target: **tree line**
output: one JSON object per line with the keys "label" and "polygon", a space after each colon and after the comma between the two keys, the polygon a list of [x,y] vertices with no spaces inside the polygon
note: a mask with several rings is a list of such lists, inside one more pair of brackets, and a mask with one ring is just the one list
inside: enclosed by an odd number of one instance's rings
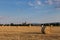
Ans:
{"label": "tree line", "polygon": [[29,25],[34,26],[43,26],[41,25],[48,26],[52,26],[50,25],[55,26],[60,26],[60,23],[45,23],[41,24],[35,23],[31,23],[25,24],[27,23],[17,24],[11,23],[9,24],[0,24],[0,26],[31,26]]}

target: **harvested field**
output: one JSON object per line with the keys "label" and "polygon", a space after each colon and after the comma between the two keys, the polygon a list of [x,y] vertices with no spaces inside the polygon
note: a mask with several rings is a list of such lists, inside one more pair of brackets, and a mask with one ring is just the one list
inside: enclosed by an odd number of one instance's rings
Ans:
{"label": "harvested field", "polygon": [[35,27],[21,27],[17,26],[19,27],[13,26],[14,27],[10,26],[1,26],[0,29],[0,40],[60,40],[60,29],[59,31],[60,27],[48,27],[45,29],[46,33],[47,34],[41,34],[41,27],[38,26],[38,27],[33,26]]}
{"label": "harvested field", "polygon": [[22,33],[12,34],[6,33],[8,34],[0,34],[0,40],[60,40],[60,35],[50,34],[22,34],[24,33],[20,34]]}
{"label": "harvested field", "polygon": [[40,28],[41,30],[41,27],[39,26],[35,27],[37,26],[30,26],[32,27],[28,26],[0,26],[0,31],[1,33],[6,32],[16,32],[14,33],[18,32],[22,33],[20,32],[41,32]]}

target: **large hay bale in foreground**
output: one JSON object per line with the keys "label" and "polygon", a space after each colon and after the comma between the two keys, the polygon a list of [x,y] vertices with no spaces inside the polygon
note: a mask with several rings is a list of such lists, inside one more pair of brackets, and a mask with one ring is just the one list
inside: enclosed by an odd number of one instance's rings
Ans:
{"label": "large hay bale in foreground", "polygon": [[49,26],[48,25],[45,29],[45,33],[47,34],[51,34],[51,27]]}
{"label": "large hay bale in foreground", "polygon": [[47,26],[45,30],[45,33],[48,34],[60,34],[60,26]]}

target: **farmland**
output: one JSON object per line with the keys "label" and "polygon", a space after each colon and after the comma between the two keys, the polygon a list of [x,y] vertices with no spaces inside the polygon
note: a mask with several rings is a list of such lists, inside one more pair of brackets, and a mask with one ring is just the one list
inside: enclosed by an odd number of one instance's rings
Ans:
{"label": "farmland", "polygon": [[42,34],[41,31],[41,27],[39,26],[35,27],[37,26],[0,26],[0,40],[60,40],[60,27],[46,27],[45,31],[46,33],[47,34]]}

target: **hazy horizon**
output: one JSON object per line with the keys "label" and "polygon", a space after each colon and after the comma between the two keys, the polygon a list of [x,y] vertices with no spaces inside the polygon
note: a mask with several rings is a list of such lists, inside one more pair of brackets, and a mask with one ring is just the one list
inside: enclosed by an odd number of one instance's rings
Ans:
{"label": "hazy horizon", "polygon": [[7,23],[22,23],[26,21],[28,23],[43,23],[56,22],[60,22],[60,0],[0,0],[0,23],[6,24]]}

